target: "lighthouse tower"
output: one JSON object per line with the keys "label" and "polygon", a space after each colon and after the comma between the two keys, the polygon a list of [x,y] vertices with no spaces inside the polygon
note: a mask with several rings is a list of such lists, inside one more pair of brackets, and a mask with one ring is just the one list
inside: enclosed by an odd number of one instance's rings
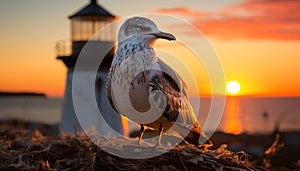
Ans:
{"label": "lighthouse tower", "polygon": [[[114,41],[114,34],[113,30],[104,29],[106,30],[106,32],[102,32],[95,37],[94,34],[100,29],[114,21],[116,17],[99,5],[96,0],[92,0],[89,4],[74,14],[69,17],[71,24],[71,42],[65,41],[58,42],[56,46],[57,52],[57,58],[63,62],[67,68],[67,74],[65,91],[63,112],[61,126],[62,130],[66,132],[73,132],[82,130],[75,113],[72,94],[72,81],[75,64],[82,49],[88,41],[99,47],[98,51],[106,47],[113,47]],[[107,123],[116,131],[122,134],[124,134],[121,116],[116,113],[115,112],[110,105],[106,96],[105,83],[106,75],[113,58],[113,48],[106,56],[100,65],[95,82],[96,91],[95,92],[99,108],[105,112],[101,112]],[[108,129],[104,127],[103,120],[98,120],[98,118],[86,118],[91,125],[97,129]],[[87,108],[85,112],[88,113],[95,112],[95,108]],[[89,40],[93,35],[93,39],[89,41]]]}

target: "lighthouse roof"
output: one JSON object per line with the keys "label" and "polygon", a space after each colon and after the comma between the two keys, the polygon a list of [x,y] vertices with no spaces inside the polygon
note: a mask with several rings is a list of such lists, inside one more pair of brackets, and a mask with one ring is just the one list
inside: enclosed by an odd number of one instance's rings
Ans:
{"label": "lighthouse roof", "polygon": [[110,17],[114,18],[115,16],[99,5],[96,0],[91,0],[91,3],[86,6],[74,14],[68,17],[71,18],[81,16],[101,16]]}

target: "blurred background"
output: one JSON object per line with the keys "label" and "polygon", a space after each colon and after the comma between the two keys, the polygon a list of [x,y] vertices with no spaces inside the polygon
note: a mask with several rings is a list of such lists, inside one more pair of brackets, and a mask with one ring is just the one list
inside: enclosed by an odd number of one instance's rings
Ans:
{"label": "blurred background", "polygon": [[[262,147],[253,141],[250,151],[258,155],[271,143],[276,132],[284,132],[285,143],[293,149],[297,148],[293,158],[294,162],[299,156],[299,149],[300,113],[300,71],[299,67],[300,41],[300,1],[288,0],[271,1],[267,0],[217,0],[210,2],[188,0],[188,1],[171,0],[163,1],[155,0],[142,2],[137,0],[128,1],[115,1],[103,0],[99,1],[77,0],[70,1],[64,0],[41,1],[35,0],[20,1],[16,0],[6,0],[0,2],[0,19],[1,23],[0,32],[0,59],[1,63],[0,72],[0,118],[4,123],[8,120],[18,120],[29,122],[56,125],[61,123],[66,101],[68,71],[69,67],[64,60],[57,60],[58,56],[68,56],[72,51],[72,42],[76,41],[74,37],[74,19],[68,18],[91,3],[97,3],[106,11],[113,15],[112,21],[106,18],[100,21],[111,22],[120,18],[141,13],[157,13],[175,16],[191,23],[198,29],[203,32],[214,48],[220,59],[226,78],[224,85],[226,89],[227,101],[223,117],[217,130],[224,136],[213,137],[220,143],[232,143],[232,149],[242,149],[246,147],[240,142],[249,140],[223,137],[229,135],[240,136],[244,135],[255,136],[262,135],[269,136]],[[196,89],[189,89],[190,98],[193,106],[200,106],[198,118],[203,124],[210,108],[210,89],[203,88],[200,95]],[[193,44],[198,42],[184,25],[176,25],[176,28],[188,37]],[[59,54],[57,47],[63,41],[66,48],[66,54]],[[174,27],[173,23],[168,23],[168,27]],[[232,80],[235,84],[229,84]],[[202,82],[200,77],[197,81]]]}

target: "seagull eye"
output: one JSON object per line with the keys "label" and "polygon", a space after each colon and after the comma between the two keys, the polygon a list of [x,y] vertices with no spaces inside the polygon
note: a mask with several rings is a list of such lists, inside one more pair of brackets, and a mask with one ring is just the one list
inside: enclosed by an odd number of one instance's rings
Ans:
{"label": "seagull eye", "polygon": [[136,29],[139,30],[144,30],[144,27],[140,24],[139,24]]}

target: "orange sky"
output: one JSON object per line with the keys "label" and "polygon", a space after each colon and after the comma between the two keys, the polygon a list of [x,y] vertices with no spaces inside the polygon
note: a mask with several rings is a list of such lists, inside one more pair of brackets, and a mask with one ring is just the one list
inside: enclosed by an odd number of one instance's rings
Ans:
{"label": "orange sky", "polygon": [[[149,5],[136,3],[136,7],[142,7],[137,10],[127,9],[125,5],[103,0],[102,4],[115,14],[125,16],[145,12],[156,12],[173,15],[187,20],[203,31],[215,48],[222,63],[227,81],[236,79],[241,85],[241,91],[238,95],[279,96],[300,96],[300,70],[298,66],[300,62],[300,12],[300,1],[286,0],[273,1],[267,0],[232,0],[225,3],[220,1],[220,4],[206,2],[204,5],[199,2],[189,1],[185,3],[179,2],[171,5],[168,1],[156,5],[148,1]],[[69,3],[63,2],[59,5],[61,1],[41,2],[30,0],[26,3],[17,1],[0,1],[0,18],[3,23],[0,29],[0,57],[1,61],[0,74],[1,78],[0,91],[32,91],[43,92],[50,96],[63,96],[65,83],[66,69],[62,63],[55,59],[55,43],[60,40],[69,38],[69,22],[66,17],[82,7],[88,1],[80,0]],[[184,33],[192,37],[183,26],[176,26]],[[206,80],[205,76],[200,79]]]}

